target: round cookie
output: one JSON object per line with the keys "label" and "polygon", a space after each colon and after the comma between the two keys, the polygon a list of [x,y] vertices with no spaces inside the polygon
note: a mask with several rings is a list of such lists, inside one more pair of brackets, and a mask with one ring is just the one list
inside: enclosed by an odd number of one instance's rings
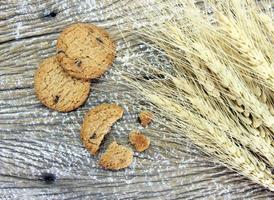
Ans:
{"label": "round cookie", "polygon": [[54,110],[62,112],[68,112],[77,108],[83,104],[88,96],[90,89],[90,83],[87,81],[77,79],[70,76],[64,71],[57,61],[55,56],[45,59],[40,65],[40,66],[36,72],[34,80],[34,86],[36,95],[39,100],[46,106]]}
{"label": "round cookie", "polygon": [[65,29],[60,35],[57,41],[57,59],[62,67],[72,76],[77,78],[84,79],[91,79],[96,78],[100,76],[111,67],[116,54],[115,45],[113,41],[110,37],[106,31],[94,25],[90,24],[78,23],[79,24],[74,24]]}

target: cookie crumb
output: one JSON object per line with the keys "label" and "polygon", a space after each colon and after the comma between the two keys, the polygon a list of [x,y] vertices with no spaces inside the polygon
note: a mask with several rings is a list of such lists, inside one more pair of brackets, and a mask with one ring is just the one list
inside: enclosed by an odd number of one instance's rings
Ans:
{"label": "cookie crumb", "polygon": [[147,127],[152,121],[153,115],[151,112],[146,111],[142,111],[139,115],[139,119],[138,117],[140,123],[143,127]]}
{"label": "cookie crumb", "polygon": [[115,140],[114,142],[113,142],[109,145],[107,149],[102,155],[99,161],[99,165],[105,169],[113,170],[117,170],[122,169],[127,167],[132,163],[133,157],[133,151],[129,148],[126,147],[122,145],[117,144]]}
{"label": "cookie crumb", "polygon": [[129,140],[131,144],[135,146],[135,148],[138,152],[142,152],[149,148],[150,144],[150,139],[148,137],[141,133],[137,130],[134,130],[130,132],[129,136]]}

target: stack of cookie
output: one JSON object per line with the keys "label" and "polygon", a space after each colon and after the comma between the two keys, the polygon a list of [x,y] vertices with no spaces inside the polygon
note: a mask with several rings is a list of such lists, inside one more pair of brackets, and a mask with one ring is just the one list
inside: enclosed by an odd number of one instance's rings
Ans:
{"label": "stack of cookie", "polygon": [[116,53],[115,44],[106,31],[94,25],[90,24],[78,23],[79,24],[74,24],[65,29],[60,35],[57,41],[57,55],[46,59],[42,61],[35,75],[34,85],[37,98],[46,106],[54,110],[62,112],[68,112],[78,108],[84,103],[88,96],[90,89],[90,85],[89,80],[100,77],[103,73],[109,69],[115,57]]}

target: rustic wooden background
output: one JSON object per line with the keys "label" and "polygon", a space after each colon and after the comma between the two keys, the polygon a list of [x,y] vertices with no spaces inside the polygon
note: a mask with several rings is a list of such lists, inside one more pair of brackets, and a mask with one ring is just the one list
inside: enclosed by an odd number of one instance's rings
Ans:
{"label": "rustic wooden background", "polygon": [[[97,166],[98,157],[93,157],[83,148],[79,136],[79,129],[85,112],[91,107],[102,102],[115,102],[127,109],[123,119],[116,124],[104,143],[103,148],[114,139],[123,144],[128,144],[127,135],[131,129],[139,126],[136,120],[137,116],[137,102],[131,101],[131,94],[129,89],[116,83],[117,77],[110,71],[102,78],[92,82],[92,91],[85,105],[73,112],[67,113],[60,113],[49,110],[40,104],[35,97],[33,86],[33,76],[39,62],[43,59],[54,54],[56,39],[61,30],[73,22],[90,22],[106,28],[117,41],[119,54],[113,68],[119,67],[128,51],[138,53],[138,41],[128,35],[129,47],[124,44],[119,32],[128,14],[127,7],[135,0],[85,0],[0,0],[0,199],[99,199],[274,199],[274,194],[214,162],[210,161],[177,133],[168,133],[158,128],[156,123],[144,131],[152,138],[152,147],[144,153],[134,155],[134,162],[129,169],[116,172],[104,171]],[[57,180],[49,181],[43,174],[50,173]]]}

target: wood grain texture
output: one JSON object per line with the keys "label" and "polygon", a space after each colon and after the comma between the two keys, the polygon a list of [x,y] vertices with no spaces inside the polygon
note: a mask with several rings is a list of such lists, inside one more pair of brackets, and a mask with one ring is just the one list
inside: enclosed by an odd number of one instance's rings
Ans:
{"label": "wood grain texture", "polygon": [[[274,194],[251,182],[222,166],[208,159],[177,133],[169,133],[161,129],[155,124],[143,131],[151,138],[151,148],[144,153],[135,153],[134,162],[130,168],[116,172],[107,171],[100,169],[97,163],[98,157],[91,156],[84,148],[80,140],[79,133],[84,114],[90,107],[103,102],[115,102],[124,107],[126,111],[122,120],[115,124],[103,145],[103,150],[113,139],[122,144],[128,144],[128,132],[137,127],[141,128],[137,122],[138,102],[131,102],[131,92],[127,87],[116,84],[117,77],[111,71],[98,80],[92,81],[92,91],[86,103],[78,110],[68,113],[60,113],[49,110],[40,104],[34,95],[33,82],[33,75],[40,61],[49,56],[54,55],[55,51],[56,38],[62,29],[72,23],[80,21],[94,23],[107,29],[115,39],[118,44],[118,57],[113,67],[119,67],[121,63],[120,56],[129,52],[120,35],[117,25],[122,26],[127,15],[128,4],[134,2],[129,0],[114,0],[110,1],[88,0],[84,1],[78,0],[24,0],[0,1],[0,199],[128,199],[274,199]],[[46,172],[56,174],[57,180],[52,184],[46,184],[41,175]],[[128,36],[130,52],[137,52],[139,43],[134,37]]]}

